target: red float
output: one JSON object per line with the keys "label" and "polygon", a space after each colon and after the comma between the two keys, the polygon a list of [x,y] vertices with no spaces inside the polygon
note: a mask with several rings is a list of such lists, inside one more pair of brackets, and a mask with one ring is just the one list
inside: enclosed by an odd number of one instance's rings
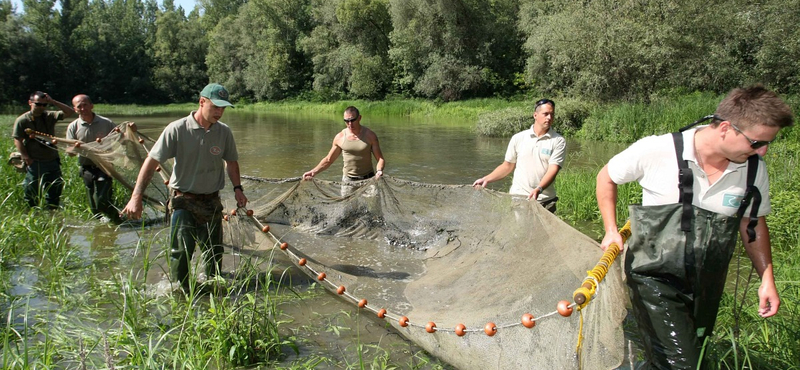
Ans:
{"label": "red float", "polygon": [[308,261],[304,258],[301,258],[298,262],[299,265],[301,266],[305,266],[307,262]]}
{"label": "red float", "polygon": [[[326,279],[326,274],[324,272],[320,272],[317,277],[318,280],[323,281]],[[361,300],[365,302],[366,305],[366,300]],[[360,305],[360,302],[359,303]]]}
{"label": "red float", "polygon": [[248,215],[246,216],[252,217],[254,213],[253,210],[247,210],[246,214]]}
{"label": "red float", "polygon": [[[368,303],[366,299],[361,299],[358,303],[358,307],[361,308],[362,308],[366,307]],[[323,272],[322,274],[324,274]],[[321,278],[320,280],[322,280]]]}
{"label": "red float", "polygon": [[342,285],[337,288],[337,294],[342,295],[346,290],[345,286]]}
{"label": "red float", "polygon": [[455,333],[459,336],[464,336],[466,333],[466,326],[463,324],[458,324],[455,328]]}
{"label": "red float", "polygon": [[262,232],[266,233],[269,232],[270,228],[269,225],[265,225],[262,229]]}
{"label": "red float", "polygon": [[97,138],[96,141],[97,143],[101,143],[102,142],[101,138]]}
{"label": "red float", "polygon": [[490,322],[486,324],[484,328],[485,333],[489,336],[492,336],[496,334],[497,330],[496,325],[492,322]]}
{"label": "red float", "polygon": [[522,316],[522,324],[527,328],[533,328],[536,324],[533,314],[527,313]]}
{"label": "red float", "polygon": [[406,316],[402,316],[399,320],[399,325],[402,327],[407,327],[409,324],[409,320]]}
{"label": "red float", "polygon": [[382,319],[386,317],[385,316],[387,312],[385,309],[381,309],[377,312],[377,316]]}
{"label": "red float", "polygon": [[436,330],[436,324],[433,322],[428,322],[426,325],[426,331],[429,333],[434,333]]}
{"label": "red float", "polygon": [[557,306],[557,310],[559,314],[565,317],[568,317],[572,315],[573,309],[568,301],[564,300],[558,302]]}
{"label": "red float", "polygon": [[282,250],[286,250],[288,247],[288,243],[284,242],[280,244],[280,249]]}

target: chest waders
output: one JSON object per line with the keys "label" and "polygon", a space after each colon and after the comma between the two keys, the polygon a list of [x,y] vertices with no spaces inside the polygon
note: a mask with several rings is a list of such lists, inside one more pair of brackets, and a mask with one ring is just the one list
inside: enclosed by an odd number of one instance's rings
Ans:
{"label": "chest waders", "polygon": [[728,268],[737,240],[737,233],[741,218],[750,200],[754,200],[748,232],[751,242],[755,237],[754,228],[757,222],[757,209],[761,199],[758,189],[753,186],[758,160],[756,155],[748,159],[747,191],[736,216],[727,216],[692,206],[693,174],[686,161],[682,159],[683,143],[682,133],[673,133],[680,172],[679,177],[680,199],[678,204],[652,206],[630,205],[630,217],[632,234],[626,256],[625,269],[631,302],[645,351],[647,362],[643,369],[697,369],[703,340],[712,333],[724,287]]}

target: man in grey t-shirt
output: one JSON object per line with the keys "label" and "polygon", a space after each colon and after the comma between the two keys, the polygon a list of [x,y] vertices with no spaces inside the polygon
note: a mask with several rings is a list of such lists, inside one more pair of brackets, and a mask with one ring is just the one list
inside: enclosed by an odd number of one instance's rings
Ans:
{"label": "man in grey t-shirt", "polygon": [[[113,184],[112,177],[107,174],[90,159],[80,155],[78,159],[80,167],[79,173],[87,189],[90,209],[95,218],[102,218],[117,223],[119,222],[119,213],[112,204],[113,192]],[[67,126],[66,139],[78,140],[85,143],[104,138],[117,126],[109,119],[94,113],[92,100],[88,95],[78,94],[72,100],[73,108],[79,116]]]}
{"label": "man in grey t-shirt", "polygon": [[241,185],[237,150],[230,127],[219,121],[227,106],[233,106],[229,101],[228,91],[221,85],[213,83],[206,86],[200,94],[199,109],[188,116],[170,123],[161,134],[143,164],[138,176],[134,192],[122,213],[133,219],[140,219],[142,212],[142,198],[144,190],[152,178],[156,167],[170,158],[174,158],[174,164],[169,186],[172,190],[170,205],[171,215],[171,238],[170,267],[173,281],[177,281],[187,294],[192,286],[189,276],[189,266],[197,241],[201,243],[208,278],[221,273],[222,252],[222,207],[219,192],[225,186],[224,175],[226,171],[233,185],[237,206],[244,207],[248,201]]}

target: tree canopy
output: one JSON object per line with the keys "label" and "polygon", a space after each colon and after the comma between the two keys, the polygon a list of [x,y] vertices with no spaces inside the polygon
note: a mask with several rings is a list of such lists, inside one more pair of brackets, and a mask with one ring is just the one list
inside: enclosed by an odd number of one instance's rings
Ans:
{"label": "tree canopy", "polygon": [[176,8],[172,0],[165,0],[161,6],[154,0],[60,0],[24,0],[19,10],[8,0],[0,0],[0,85],[0,104],[20,103],[34,90],[44,90],[61,97],[87,92],[99,103],[160,103],[193,101],[203,85],[212,81],[224,84],[237,100],[260,101],[293,98],[326,100],[353,98],[382,99],[392,95],[448,101],[480,97],[512,97],[528,93],[598,100],[647,100],[655,95],[681,91],[707,91],[721,93],[740,85],[761,82],[782,93],[800,93],[800,31],[792,26],[800,14],[800,0],[750,2],[739,0],[711,0],[707,3],[684,0],[578,0],[201,0],[195,9]]}

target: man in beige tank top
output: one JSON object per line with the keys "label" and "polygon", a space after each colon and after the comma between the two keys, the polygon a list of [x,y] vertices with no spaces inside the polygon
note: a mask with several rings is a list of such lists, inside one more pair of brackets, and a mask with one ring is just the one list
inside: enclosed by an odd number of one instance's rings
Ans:
{"label": "man in beige tank top", "polygon": [[[303,179],[309,179],[328,168],[342,153],[343,161],[343,176],[342,181],[346,183],[364,180],[382,176],[385,164],[377,136],[372,130],[360,124],[361,116],[357,108],[351,106],[345,109],[343,117],[347,127],[334,137],[330,151],[313,169],[303,174]],[[377,161],[376,168],[372,164],[372,155]]]}

